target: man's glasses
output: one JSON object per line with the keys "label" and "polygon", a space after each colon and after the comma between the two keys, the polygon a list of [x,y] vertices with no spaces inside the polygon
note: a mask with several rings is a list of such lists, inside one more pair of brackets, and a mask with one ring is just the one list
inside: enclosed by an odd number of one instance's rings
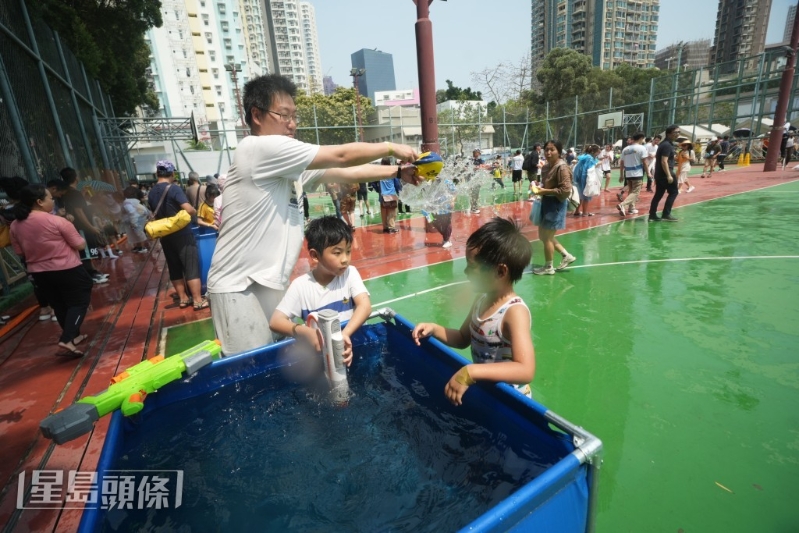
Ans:
{"label": "man's glasses", "polygon": [[285,123],[288,123],[292,121],[296,124],[299,124],[299,120],[296,114],[284,114],[276,112],[271,110],[267,110],[267,112],[277,116]]}

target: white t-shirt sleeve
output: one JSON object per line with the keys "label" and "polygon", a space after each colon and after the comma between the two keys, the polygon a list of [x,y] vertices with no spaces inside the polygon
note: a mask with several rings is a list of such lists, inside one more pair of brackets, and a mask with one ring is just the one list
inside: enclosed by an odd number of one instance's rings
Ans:
{"label": "white t-shirt sleeve", "polygon": [[278,177],[304,183],[309,179],[315,178],[319,171],[310,171],[306,176],[306,170],[316,156],[320,148],[316,145],[302,142],[290,137],[279,135],[268,135],[266,136],[255,136],[251,142],[255,144],[252,148],[252,160],[254,164],[252,170],[253,181],[260,187],[264,181]]}
{"label": "white t-shirt sleeve", "polygon": [[348,288],[350,295],[354,298],[359,295],[365,293],[369,296],[369,293],[364,284],[360,275],[358,271],[355,267],[350,266],[348,274]]}
{"label": "white t-shirt sleeve", "polygon": [[291,320],[302,316],[302,299],[301,297],[303,281],[302,281],[305,276],[301,276],[292,282],[276,309],[286,315]]}

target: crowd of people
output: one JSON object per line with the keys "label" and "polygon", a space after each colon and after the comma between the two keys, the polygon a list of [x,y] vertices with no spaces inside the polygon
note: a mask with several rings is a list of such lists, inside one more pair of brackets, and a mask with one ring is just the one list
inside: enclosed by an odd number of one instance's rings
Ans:
{"label": "crowd of people", "polygon": [[[240,142],[228,173],[203,182],[191,172],[185,191],[175,180],[175,165],[163,159],[156,164],[156,183],[146,192],[133,183],[120,193],[85,194],[78,187],[78,173],[67,167],[45,187],[17,178],[2,178],[0,185],[11,201],[0,213],[15,251],[24,260],[44,314],[51,309],[63,331],[56,344],[66,355],[82,355],[79,345],[87,337],[79,331],[91,299],[92,285],[107,282],[107,277],[92,266],[96,257],[113,260],[122,253],[117,243],[125,237],[137,254],[149,252],[147,223],[187,215],[201,227],[218,233],[205,296],[202,292],[196,239],[188,224],[174,228],[159,238],[179,308],[211,309],[214,328],[225,355],[236,354],[264,346],[282,337],[297,337],[317,347],[318,340],[304,324],[309,313],[326,308],[337,309],[350,321],[343,331],[348,364],[351,360],[351,336],[371,312],[370,296],[350,259],[356,205],[362,218],[371,214],[368,190],[378,193],[383,233],[397,233],[396,220],[402,185],[421,183],[411,162],[418,158],[415,148],[388,142],[320,146],[296,140],[295,84],[281,75],[266,75],[248,81],[243,90],[243,106],[251,134]],[[528,308],[512,289],[531,261],[531,247],[516,223],[496,217],[476,230],[466,241],[466,274],[479,293],[459,330],[421,322],[412,333],[417,343],[430,335],[451,346],[472,348],[474,364],[460,369],[447,386],[446,395],[457,405],[468,386],[479,380],[509,381],[527,395],[535,367]],[[504,165],[500,156],[487,163],[475,149],[470,163],[493,173],[493,187],[504,187],[504,176],[510,173],[514,197],[522,202],[527,175],[527,199],[535,202],[531,215],[543,246],[545,264],[532,270],[534,275],[554,275],[578,260],[557,240],[556,233],[564,229],[570,209],[575,217],[592,216],[592,199],[609,192],[615,152],[611,146],[587,145],[579,155],[552,140],[534,146],[526,156],[518,149]],[[634,214],[644,183],[653,194],[649,209],[649,221],[677,221],[671,213],[677,194],[694,190],[688,175],[697,158],[692,141],[681,137],[675,124],[650,139],[642,131],[630,136],[620,155],[619,215]],[[426,214],[430,226],[441,233],[443,248],[451,247],[455,188],[445,185],[437,190],[446,197],[437,213]],[[307,192],[324,186],[333,203],[335,215],[310,220]],[[722,171],[730,143],[726,137],[707,145],[702,177],[709,177],[717,163]],[[288,284],[305,238],[312,270]],[[470,213],[479,213],[479,185],[470,189]],[[562,257],[555,267],[555,251]],[[659,204],[667,196],[660,216]]]}

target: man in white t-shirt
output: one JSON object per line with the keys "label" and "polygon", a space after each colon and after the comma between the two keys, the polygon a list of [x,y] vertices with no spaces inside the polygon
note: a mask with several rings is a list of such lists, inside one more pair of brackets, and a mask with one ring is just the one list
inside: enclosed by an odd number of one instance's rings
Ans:
{"label": "man in white t-shirt", "polygon": [[658,146],[661,140],[661,135],[657,135],[651,139],[647,139],[645,146],[647,151],[647,155],[644,161],[645,167],[647,174],[647,191],[652,193],[652,185],[654,178],[654,168]]}
{"label": "man in white t-shirt", "polygon": [[604,178],[604,192],[607,192],[609,189],[609,185],[611,173],[612,163],[614,155],[612,147],[610,144],[607,144],[601,152],[599,157]]}
{"label": "man in white t-shirt", "polygon": [[637,201],[642,187],[643,179],[645,172],[645,160],[648,156],[648,152],[644,145],[645,135],[643,132],[637,132],[632,137],[632,144],[625,147],[621,154],[621,171],[620,182],[624,183],[626,179],[629,186],[630,192],[626,199],[616,206],[621,216],[625,217],[629,209],[630,211],[634,210]]}
{"label": "man in white t-shirt", "polygon": [[514,195],[521,194],[521,190],[523,175],[524,156],[522,155],[521,150],[517,150],[511,160],[512,170],[512,180],[514,192]]}
{"label": "man in white t-shirt", "polygon": [[281,75],[265,75],[251,80],[244,85],[243,104],[246,119],[252,134],[239,142],[232,165],[228,170],[224,193],[224,214],[208,277],[208,290],[215,330],[225,356],[249,350],[274,342],[268,321],[283,296],[303,243],[303,210],[300,196],[302,188],[320,183],[356,183],[382,180],[397,176],[409,183],[418,183],[413,166],[397,167],[367,164],[377,159],[394,156],[404,161],[414,161],[418,153],[411,147],[389,143],[351,143],[343,145],[319,146],[298,141],[294,137],[297,126],[294,83]]}

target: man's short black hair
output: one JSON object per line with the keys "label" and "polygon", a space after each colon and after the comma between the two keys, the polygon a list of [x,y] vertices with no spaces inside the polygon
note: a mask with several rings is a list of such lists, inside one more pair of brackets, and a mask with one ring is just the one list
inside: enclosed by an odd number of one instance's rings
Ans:
{"label": "man's short black hair", "polygon": [[77,180],[77,173],[74,169],[69,167],[65,167],[60,171],[60,175],[63,180],[67,185],[71,185],[73,183]]}
{"label": "man's short black hair", "polygon": [[52,179],[47,182],[46,186],[49,190],[49,188],[54,188],[58,191],[63,191],[68,189],[70,187],[61,179]]}
{"label": "man's short black hair", "polygon": [[640,131],[635,133],[632,136],[633,141],[638,141],[645,137],[645,133]]}
{"label": "man's short black hair", "polygon": [[658,134],[654,136],[653,139],[662,140],[662,136],[659,134]]}
{"label": "man's short black hair", "polygon": [[[665,132],[667,136],[675,131],[679,130],[679,125],[673,124],[666,128]],[[658,137],[660,136],[655,136]]]}
{"label": "man's short black hair", "polygon": [[332,216],[325,216],[313,220],[309,223],[305,233],[308,250],[314,250],[321,255],[326,248],[337,245],[343,240],[349,245],[352,241],[352,232],[348,225],[338,217]]}
{"label": "man's short black hair", "polygon": [[483,265],[494,268],[503,263],[508,269],[510,281],[514,283],[520,279],[526,267],[530,264],[532,253],[532,248],[530,243],[522,234],[519,226],[509,219],[495,217],[470,235],[466,244],[468,248],[476,250],[475,259]]}
{"label": "man's short black hair", "polygon": [[296,97],[297,89],[296,85],[288,78],[284,76],[276,74],[270,74],[257,77],[249,81],[244,85],[243,98],[243,105],[245,112],[245,120],[248,125],[252,127],[252,108],[258,108],[265,112],[271,109],[272,102],[274,97],[279,94],[284,94],[291,97],[292,99]]}

